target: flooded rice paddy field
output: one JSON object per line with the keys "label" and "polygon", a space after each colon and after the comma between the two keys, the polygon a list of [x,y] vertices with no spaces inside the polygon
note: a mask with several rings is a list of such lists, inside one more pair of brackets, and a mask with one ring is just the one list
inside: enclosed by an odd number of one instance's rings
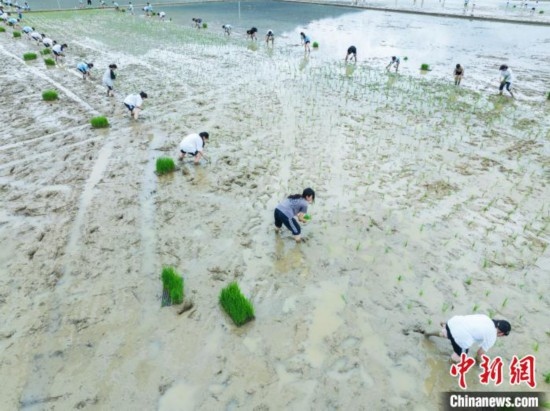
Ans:
{"label": "flooded rice paddy field", "polygon": [[[514,329],[508,339],[500,339],[490,353],[509,361],[513,355],[536,355],[538,388],[546,390],[541,374],[550,371],[547,317],[549,302],[549,108],[544,95],[545,66],[534,66],[525,53],[508,61],[518,77],[518,100],[496,96],[497,65],[511,54],[491,49],[492,38],[475,46],[489,50],[478,59],[486,70],[478,75],[468,64],[464,88],[454,88],[448,75],[419,74],[416,48],[405,49],[409,59],[401,74],[387,74],[383,69],[392,47],[347,67],[342,61],[347,44],[319,49],[306,58],[295,37],[303,27],[329,41],[331,29],[349,39],[350,22],[367,12],[336,15],[284,29],[287,34],[270,49],[237,36],[225,39],[214,23],[208,31],[105,10],[82,13],[32,14],[27,18],[33,26],[70,46],[65,64],[48,70],[41,61],[23,63],[23,53],[40,49],[27,40],[0,35],[0,73],[9,108],[0,112],[1,132],[0,296],[1,396],[9,408],[40,409],[301,409],[437,409],[440,392],[458,388],[449,371],[450,343],[442,340],[427,341],[415,329],[431,329],[452,315],[479,312],[509,319]],[[309,209],[314,219],[303,229],[308,242],[297,245],[286,230],[278,237],[272,230],[272,211],[279,200],[310,185],[317,191],[316,203]],[[160,179],[153,172],[157,156],[177,156],[177,144],[186,133],[209,130],[209,162],[197,167],[185,162],[175,174]],[[256,320],[237,330],[220,309],[217,300],[221,287],[236,279],[255,305]],[[194,300],[193,310],[180,314],[178,307],[160,309],[160,272],[163,265],[173,265],[184,275],[186,297]],[[148,91],[143,117],[131,122],[122,102],[127,93]],[[114,61],[119,67],[114,99],[107,98],[99,80],[105,67]],[[392,15],[376,24],[390,32],[417,18]],[[84,82],[73,67],[80,61],[94,61],[94,79]],[[88,119],[98,114],[107,115],[112,126],[106,131],[91,130]],[[61,100],[51,103],[41,102],[42,90],[57,88]],[[454,63],[442,44],[432,61]],[[544,37],[528,53],[543,56]],[[475,375],[468,375],[470,388],[482,390]],[[423,24],[456,23],[424,17]],[[388,34],[379,36],[399,45],[402,41]],[[503,384],[502,389],[528,389]]]}

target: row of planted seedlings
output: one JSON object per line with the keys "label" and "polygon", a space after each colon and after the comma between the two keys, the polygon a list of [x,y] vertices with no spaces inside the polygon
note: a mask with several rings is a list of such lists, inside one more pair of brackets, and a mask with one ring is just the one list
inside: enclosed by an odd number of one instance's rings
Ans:
{"label": "row of planted seedlings", "polygon": [[[233,282],[221,289],[218,300],[222,308],[237,326],[241,326],[254,319],[255,315],[253,304],[248,298],[244,296],[239,286],[236,282]],[[189,301],[185,302],[184,281],[182,275],[178,273],[174,267],[167,266],[163,268],[161,275],[162,287],[162,296],[161,307],[184,304],[180,313],[193,308],[193,302]]]}

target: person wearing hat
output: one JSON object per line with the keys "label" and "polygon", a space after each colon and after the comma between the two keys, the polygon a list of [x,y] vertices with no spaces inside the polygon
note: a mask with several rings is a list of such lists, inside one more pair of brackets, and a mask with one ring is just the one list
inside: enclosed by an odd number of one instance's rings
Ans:
{"label": "person wearing hat", "polygon": [[513,98],[515,97],[514,96],[511,90],[513,75],[512,77],[512,72],[507,65],[501,65],[499,69],[500,71],[500,81],[499,94],[501,95],[503,94],[503,90],[505,87],[512,97]]}
{"label": "person wearing hat", "polygon": [[138,94],[132,94],[127,96],[124,101],[124,105],[130,110],[130,116],[136,120],[138,119],[142,104],[144,99],[148,99],[148,94],[142,91]]}
{"label": "person wearing hat", "polygon": [[209,132],[202,132],[198,134],[194,133],[190,134],[183,138],[179,145],[180,154],[179,155],[179,160],[182,161],[187,154],[194,156],[194,164],[198,164],[200,160],[204,157],[203,151],[207,140],[209,140]]}
{"label": "person wearing hat", "polygon": [[481,363],[481,355],[485,354],[496,343],[496,338],[509,335],[511,330],[511,326],[509,322],[505,320],[492,320],[488,316],[481,314],[473,314],[475,315],[454,316],[445,323],[441,324],[443,328],[440,332],[424,334],[426,337],[437,336],[449,339],[452,345],[454,352],[451,357],[452,361],[459,362],[462,353],[468,354],[469,349],[475,342],[479,347],[477,353],[476,360]]}
{"label": "person wearing hat", "polygon": [[315,198],[315,191],[311,188],[304,189],[302,194],[294,194],[289,196],[276,206],[274,213],[275,232],[279,233],[283,223],[292,233],[296,242],[301,242],[301,228],[298,221],[305,224],[307,221],[305,217],[307,213],[308,205],[314,202]]}

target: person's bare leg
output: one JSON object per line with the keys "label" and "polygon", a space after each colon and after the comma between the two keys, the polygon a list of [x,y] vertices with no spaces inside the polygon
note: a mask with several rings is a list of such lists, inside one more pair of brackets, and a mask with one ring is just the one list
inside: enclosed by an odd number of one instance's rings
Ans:
{"label": "person's bare leg", "polygon": [[296,243],[300,243],[302,240],[301,236],[299,235],[295,235],[294,238],[296,242]]}
{"label": "person's bare leg", "polygon": [[140,109],[136,107],[137,108],[134,108],[133,112],[133,116],[135,120],[138,120],[140,111]]}
{"label": "person's bare leg", "polygon": [[453,354],[451,356],[451,362],[452,360],[455,364],[456,363],[460,362],[460,356],[458,356],[454,351]]}

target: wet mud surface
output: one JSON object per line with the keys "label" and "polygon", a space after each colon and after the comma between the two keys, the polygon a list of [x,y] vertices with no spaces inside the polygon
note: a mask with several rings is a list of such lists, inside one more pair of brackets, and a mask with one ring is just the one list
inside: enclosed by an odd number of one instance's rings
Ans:
{"label": "wet mud surface", "polygon": [[[0,152],[0,299],[1,397],[10,409],[317,409],[436,409],[440,392],[458,387],[449,372],[450,343],[439,339],[427,340],[417,330],[431,330],[453,314],[479,312],[509,319],[514,330],[507,339],[500,339],[490,353],[508,361],[515,355],[535,354],[539,373],[550,370],[547,320],[549,279],[549,107],[542,96],[520,92],[517,100],[495,95],[495,89],[455,88],[447,82],[407,74],[390,74],[367,61],[351,67],[286,44],[271,50],[243,39],[115,13],[34,14],[32,25],[71,46],[65,64],[48,70],[42,61],[22,62],[22,53],[41,50],[29,40],[0,35],[0,75],[3,81]],[[309,210],[313,220],[304,227],[305,243],[295,244],[288,230],[277,236],[272,227],[273,209],[282,198],[309,185],[317,190],[317,201]],[[179,172],[159,178],[153,171],[157,156],[177,156],[177,146],[184,134],[209,130],[208,164],[182,163]],[[235,279],[256,307],[256,320],[236,329],[218,306],[220,288]],[[173,265],[184,275],[186,296],[194,305],[183,313],[181,306],[161,308],[163,265]],[[132,122],[121,100],[128,94],[142,90],[149,92],[141,119]],[[114,62],[120,66],[113,99],[106,97],[100,79],[105,67]],[[94,61],[93,79],[85,82],[73,67],[80,61]],[[99,113],[108,117],[111,128],[92,130],[88,120]],[[44,89],[58,89],[60,100],[48,104],[40,99]],[[468,385],[482,389],[474,374]],[[527,389],[504,384],[503,389]]]}

